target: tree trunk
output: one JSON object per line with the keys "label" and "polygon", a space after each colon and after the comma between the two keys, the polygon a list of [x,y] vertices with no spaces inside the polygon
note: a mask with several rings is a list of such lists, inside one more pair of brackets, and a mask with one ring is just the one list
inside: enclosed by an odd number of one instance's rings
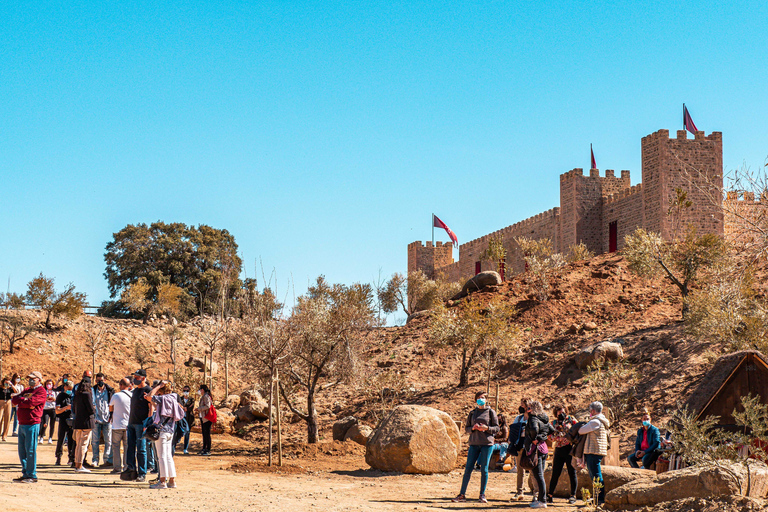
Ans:
{"label": "tree trunk", "polygon": [[[279,370],[277,367],[275,370],[276,378],[275,385],[276,405],[277,427],[278,460],[278,466],[282,466],[282,447],[281,424],[280,401],[280,395],[278,391],[279,382]],[[271,409],[270,411],[270,418],[271,416]],[[0,370],[0,376],[2,373]]]}
{"label": "tree trunk", "polygon": [[272,467],[273,461],[273,423],[272,412],[273,408],[274,388],[274,369],[271,374],[270,383],[269,397],[268,402],[268,422],[269,426],[268,443],[269,448],[268,459],[268,466]]}
{"label": "tree trunk", "polygon": [[[224,356],[225,358],[225,397],[229,397],[229,375],[228,356],[228,352],[225,352]],[[271,391],[270,394],[272,393]]]}
{"label": "tree trunk", "polygon": [[51,330],[51,326],[50,321],[52,313],[52,310],[48,310],[46,318],[45,325],[46,329]]}
{"label": "tree trunk", "polygon": [[680,290],[682,298],[682,317],[684,321],[687,317],[689,312],[689,305],[687,301],[687,298],[689,294],[688,285],[683,285],[685,286],[680,287]]}
{"label": "tree trunk", "polygon": [[318,443],[319,439],[319,435],[317,414],[315,406],[314,388],[308,389],[307,401],[307,426],[308,440],[307,442],[311,444]]}
{"label": "tree trunk", "polygon": [[92,354],[92,374],[94,377],[95,379],[96,371],[96,355],[94,351]]}

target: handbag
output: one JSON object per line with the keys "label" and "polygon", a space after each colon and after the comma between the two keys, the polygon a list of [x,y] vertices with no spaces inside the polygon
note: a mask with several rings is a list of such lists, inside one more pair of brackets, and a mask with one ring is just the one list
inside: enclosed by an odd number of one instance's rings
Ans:
{"label": "handbag", "polygon": [[527,470],[531,470],[535,469],[538,465],[538,450],[536,445],[531,444],[529,450],[523,452],[519,464],[521,468]]}
{"label": "handbag", "polygon": [[154,441],[158,440],[162,432],[162,427],[166,425],[170,419],[168,416],[162,422],[158,423],[154,422],[147,426],[144,432],[143,438],[149,440]]}
{"label": "handbag", "polygon": [[214,424],[216,423],[217,419],[217,412],[211,400],[211,405],[209,409],[204,418]]}

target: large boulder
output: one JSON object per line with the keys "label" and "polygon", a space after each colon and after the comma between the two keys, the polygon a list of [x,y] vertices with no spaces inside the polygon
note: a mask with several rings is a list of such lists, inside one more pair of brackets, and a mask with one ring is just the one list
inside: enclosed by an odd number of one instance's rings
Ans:
{"label": "large boulder", "polygon": [[[606,466],[602,465],[601,469],[606,489],[606,491],[614,489],[630,482],[640,480],[645,481],[653,479],[656,475],[654,471],[649,470],[612,466]],[[565,467],[564,467],[557,484],[554,495],[559,497],[566,498],[570,497],[570,484],[568,475]],[[581,488],[588,488],[591,492],[592,484],[587,469],[577,470],[577,497],[581,497]],[[552,469],[550,465],[545,471],[545,479],[548,487],[551,480]],[[531,473],[529,479],[529,485],[530,489],[538,489],[533,473]]]}
{"label": "large boulder", "polygon": [[603,341],[584,348],[574,356],[575,365],[580,369],[586,369],[590,364],[599,359],[607,361],[620,361],[624,356],[622,346],[618,343],[607,341]]}
{"label": "large boulder", "polygon": [[214,426],[214,428],[217,432],[230,433],[235,429],[233,427],[237,420],[237,417],[233,414],[231,410],[226,408],[217,409],[217,420]]}
{"label": "large boulder", "polygon": [[729,464],[723,467],[709,466],[699,466],[665,472],[652,479],[631,482],[609,491],[606,495],[606,507],[611,510],[630,510],[644,506],[653,506],[658,503],[689,498],[698,498],[709,499],[721,496],[744,495],[751,497],[765,497],[768,493],[768,467],[762,464],[752,465],[749,476],[743,465]]}
{"label": "large boulder", "polygon": [[368,440],[374,430],[371,427],[357,423],[349,428],[345,434],[344,441],[352,441],[364,446],[367,444]]}
{"label": "large boulder", "polygon": [[346,433],[350,428],[358,423],[357,417],[349,416],[337,421],[333,424],[332,431],[332,439],[336,441],[344,441]]}
{"label": "large boulder", "polygon": [[255,389],[250,390],[246,390],[240,393],[239,397],[240,399],[240,405],[245,406],[243,405],[247,405],[252,401],[263,401],[265,400],[261,392]]}
{"label": "large boulder", "polygon": [[494,271],[485,271],[477,274],[466,282],[463,286],[460,292],[453,296],[451,300],[458,300],[474,292],[479,291],[488,286],[500,285],[502,281],[500,274]]}
{"label": "large boulder", "polygon": [[214,361],[211,369],[211,364],[210,360],[205,361],[190,356],[187,361],[183,363],[185,367],[193,368],[197,368],[201,372],[203,372],[205,366],[205,371],[210,372],[216,373],[218,366],[216,362]]}
{"label": "large boulder", "polygon": [[239,407],[240,403],[240,397],[237,395],[229,395],[222,401],[221,406],[222,408],[226,408],[231,410],[235,410]]}
{"label": "large boulder", "polygon": [[366,448],[365,461],[372,467],[379,470],[422,474],[447,473],[454,469],[461,447],[460,432],[452,418],[446,413],[430,407],[417,405],[402,405],[395,408],[380,424],[369,439]]}

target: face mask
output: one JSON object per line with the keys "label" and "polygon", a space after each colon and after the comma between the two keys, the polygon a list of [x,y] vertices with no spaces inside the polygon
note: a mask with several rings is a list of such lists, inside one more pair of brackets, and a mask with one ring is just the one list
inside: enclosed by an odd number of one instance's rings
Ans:
{"label": "face mask", "polygon": [[518,410],[520,415],[525,413],[525,408],[521,406],[520,406]]}
{"label": "face mask", "polygon": [[486,405],[486,399],[482,398],[480,398],[476,400],[477,405],[482,407]]}
{"label": "face mask", "polygon": [[20,382],[20,378],[16,378],[14,382],[17,384]]}
{"label": "face mask", "polygon": [[565,421],[566,417],[567,416],[563,413],[562,413],[558,415],[558,419],[561,423]]}
{"label": "face mask", "polygon": [[651,423],[650,421],[644,421],[643,420],[642,425],[647,428],[650,427]]}
{"label": "face mask", "polygon": [[197,394],[201,396],[202,396],[203,392],[202,390],[198,390]]}
{"label": "face mask", "polygon": [[47,384],[46,387],[46,389],[51,390],[53,388],[52,384]]}
{"label": "face mask", "polygon": [[69,379],[65,378],[61,381],[65,384],[69,381],[67,380]]}
{"label": "face mask", "polygon": [[133,378],[132,380],[134,385],[140,385],[142,381],[141,380],[137,378]]}
{"label": "face mask", "polygon": [[189,391],[184,391],[183,394],[186,397],[188,397],[190,393]]}
{"label": "face mask", "polygon": [[72,394],[72,390],[66,390],[65,392],[66,394],[71,396]]}
{"label": "face mask", "polygon": [[5,384],[4,382],[4,387],[6,388],[10,387],[10,385],[7,381]]}
{"label": "face mask", "polygon": [[37,384],[36,383],[35,379],[29,379],[28,383],[29,385],[29,387],[33,387]]}
{"label": "face mask", "polygon": [[104,386],[104,382],[102,381],[98,382],[97,381],[97,385],[98,387],[102,387]]}

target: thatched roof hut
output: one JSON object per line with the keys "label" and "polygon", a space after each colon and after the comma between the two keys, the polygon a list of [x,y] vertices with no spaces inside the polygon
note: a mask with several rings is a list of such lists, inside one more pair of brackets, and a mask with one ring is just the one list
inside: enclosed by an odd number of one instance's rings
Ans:
{"label": "thatched roof hut", "polygon": [[723,426],[732,426],[736,423],[731,413],[737,408],[741,409],[741,397],[751,394],[761,396],[761,403],[768,404],[768,358],[757,351],[743,351],[721,357],[714,363],[713,367],[706,375],[701,384],[687,400],[686,405],[689,411],[695,414],[697,419],[709,416],[720,416],[719,424]]}

